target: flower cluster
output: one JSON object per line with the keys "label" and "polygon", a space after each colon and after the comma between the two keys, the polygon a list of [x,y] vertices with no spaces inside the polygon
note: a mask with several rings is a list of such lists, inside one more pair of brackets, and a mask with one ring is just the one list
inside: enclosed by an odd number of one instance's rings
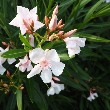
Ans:
{"label": "flower cluster", "polygon": [[[55,82],[61,80],[57,77],[59,76],[63,73],[65,66],[65,64],[61,62],[59,55],[57,52],[57,50],[53,48],[50,49],[50,48],[43,49],[42,46],[45,42],[54,42],[55,40],[59,40],[66,44],[65,50],[67,47],[68,53],[70,58],[77,54],[79,54],[81,50],[80,51],[80,47],[84,47],[85,45],[86,38],[81,38],[73,36],[73,35],[77,30],[78,29],[74,29],[68,32],[64,32],[63,29],[65,25],[65,24],[61,23],[63,22],[62,19],[58,21],[57,12],[58,14],[58,4],[53,11],[52,15],[51,17],[45,16],[45,24],[41,23],[38,19],[37,11],[37,7],[36,7],[31,10],[30,10],[27,8],[21,6],[17,6],[17,13],[16,17],[8,24],[18,27],[20,27],[21,33],[25,42],[23,41],[22,41],[24,48],[26,45],[26,41],[27,43],[28,41],[28,45],[32,47],[25,50],[29,53],[25,55],[23,59],[19,59],[19,62],[14,66],[17,67],[21,72],[25,72],[26,71],[28,73],[27,78],[30,78],[38,74],[39,74],[41,78],[44,83],[50,83],[51,85],[51,87],[47,90],[47,94],[48,96],[50,95],[59,94],[60,90],[64,90],[64,84],[59,84]],[[7,59],[0,56],[0,73],[2,76],[6,69],[1,65],[6,61],[6,60]],[[40,28],[41,28],[45,25],[46,27],[46,34],[43,36],[39,35],[36,31],[37,30]],[[7,60],[10,65],[11,64],[16,61],[13,56],[13,58],[10,59],[9,57]],[[0,49],[0,55],[9,50],[9,48],[8,46],[5,50],[1,48]],[[29,36],[23,36],[25,34]],[[91,96],[90,98],[87,99],[91,99]]]}

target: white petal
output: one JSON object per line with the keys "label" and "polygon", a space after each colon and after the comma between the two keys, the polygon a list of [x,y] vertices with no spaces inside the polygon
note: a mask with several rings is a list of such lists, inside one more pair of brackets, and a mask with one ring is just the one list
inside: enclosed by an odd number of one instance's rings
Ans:
{"label": "white petal", "polygon": [[8,58],[7,60],[9,64],[11,64],[15,62],[17,60],[14,58]]}
{"label": "white petal", "polygon": [[27,69],[27,71],[29,71],[33,69],[33,67],[31,63],[31,61],[29,61]]}
{"label": "white petal", "polygon": [[94,96],[97,97],[98,97],[98,94],[97,93],[93,93]]}
{"label": "white petal", "polygon": [[45,54],[44,50],[40,48],[35,48],[37,49],[33,49],[33,50],[29,52],[29,57],[32,62],[36,64],[39,63],[42,58],[43,58]]}
{"label": "white petal", "polygon": [[20,62],[14,66],[18,68],[19,67],[21,63]]}
{"label": "white petal", "polygon": [[47,95],[49,96],[50,95],[54,95],[55,92],[53,87],[50,87],[47,91]]}
{"label": "white petal", "polygon": [[44,83],[50,83],[52,79],[52,73],[50,69],[45,69],[44,71],[43,69],[40,76]]}
{"label": "white petal", "polygon": [[76,41],[77,45],[81,47],[84,47],[85,45],[86,38],[77,38]]}
{"label": "white petal", "polygon": [[26,18],[29,14],[29,9],[21,6],[17,6],[17,12],[22,18]]}
{"label": "white petal", "polygon": [[37,17],[35,21],[34,19],[34,32],[38,29],[44,26],[44,24],[38,21],[37,22]]}
{"label": "white petal", "polygon": [[56,62],[60,62],[60,59],[55,49],[50,49],[52,50],[49,50],[45,52],[46,54],[46,59],[51,60]]}
{"label": "white petal", "polygon": [[36,14],[37,12],[37,6],[32,9],[30,11],[31,14]]}
{"label": "white petal", "polygon": [[61,62],[51,62],[51,68],[54,75],[57,76],[61,75],[65,66],[66,65]]}
{"label": "white petal", "polygon": [[22,34],[23,36],[26,32],[27,28],[22,24],[20,24],[21,35]]}
{"label": "white petal", "polygon": [[23,72],[26,70],[27,66],[25,65],[21,65],[20,67],[19,65],[19,69],[22,73]]}
{"label": "white petal", "polygon": [[89,96],[87,99],[87,100],[92,101],[92,98]]}
{"label": "white petal", "polygon": [[30,78],[37,74],[39,74],[41,72],[41,68],[40,65],[35,65],[33,69],[31,71],[27,76],[27,78]]}
{"label": "white petal", "polygon": [[20,19],[21,19],[17,13],[16,17],[8,24],[18,27],[20,27],[19,23],[20,25],[19,20]]}
{"label": "white petal", "polygon": [[73,55],[78,54],[80,53],[80,48],[81,47],[77,46],[74,48],[68,48],[68,52],[70,59]]}
{"label": "white petal", "polygon": [[0,65],[2,65],[6,60],[6,58],[0,57]]}
{"label": "white petal", "polygon": [[58,93],[62,90],[64,90],[64,84],[56,84],[55,88],[54,86],[55,92],[56,94],[60,94]]}
{"label": "white petal", "polygon": [[3,74],[6,70],[1,64],[0,66],[0,74],[3,75]]}

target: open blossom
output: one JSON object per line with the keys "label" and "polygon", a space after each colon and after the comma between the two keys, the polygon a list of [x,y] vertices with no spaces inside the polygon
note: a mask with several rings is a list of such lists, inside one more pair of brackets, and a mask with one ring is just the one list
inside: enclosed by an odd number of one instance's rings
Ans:
{"label": "open blossom", "polygon": [[53,81],[51,81],[51,86],[47,91],[47,95],[49,96],[50,95],[59,94],[61,90],[64,90],[64,84],[58,84]]}
{"label": "open blossom", "polygon": [[66,47],[68,50],[69,57],[71,57],[76,54],[79,54],[81,50],[80,51],[80,47],[84,47],[85,45],[86,38],[72,37],[67,37],[69,38],[65,38],[64,40],[66,44]]}
{"label": "open blossom", "polygon": [[13,58],[5,58],[1,57],[1,55],[5,52],[9,50],[9,47],[8,47],[5,49],[4,49],[1,47],[0,46],[0,74],[3,75],[3,73],[7,70],[1,65],[7,60],[9,64],[11,64],[15,62],[17,60]]}
{"label": "open blossom", "polygon": [[99,96],[97,95],[99,94],[95,93],[90,92],[90,96],[86,99],[90,101],[91,101],[95,99],[95,98]]}
{"label": "open blossom", "polygon": [[25,59],[20,59],[19,58],[20,62],[14,66],[19,67],[19,70],[23,72],[27,69],[27,71],[29,71],[33,68],[30,60],[29,60],[27,55],[23,58]]}
{"label": "open blossom", "polygon": [[8,24],[13,25],[17,27],[20,27],[21,33],[24,35],[26,32],[31,34],[32,33],[36,31],[38,29],[44,26],[44,24],[38,21],[37,17],[38,18],[37,14],[36,16],[37,11],[37,7],[36,7],[29,11],[29,9],[21,6],[17,6],[17,14],[15,18]]}
{"label": "open blossom", "polygon": [[50,83],[52,79],[52,73],[56,76],[57,76],[61,75],[65,66],[66,65],[61,62],[60,63],[60,59],[55,49],[47,50],[44,51],[44,50],[40,48],[35,48],[37,49],[34,49],[31,51],[29,53],[30,60],[35,64],[36,64],[29,74],[28,73],[27,78],[33,77],[35,75],[40,73],[41,71],[41,75],[40,76],[44,83]]}

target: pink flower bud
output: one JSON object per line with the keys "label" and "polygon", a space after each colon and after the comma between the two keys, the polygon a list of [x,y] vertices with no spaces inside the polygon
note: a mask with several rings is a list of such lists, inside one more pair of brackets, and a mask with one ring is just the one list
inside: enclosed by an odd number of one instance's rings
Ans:
{"label": "pink flower bud", "polygon": [[56,81],[60,81],[60,79],[56,77],[51,77]]}
{"label": "pink flower bud", "polygon": [[66,38],[70,36],[76,32],[77,30],[78,29],[73,29],[75,30],[72,30],[64,34],[63,38]]}
{"label": "pink flower bud", "polygon": [[45,18],[45,23],[47,27],[49,23],[49,19],[46,15]]}
{"label": "pink flower bud", "polygon": [[57,27],[58,25],[59,27],[62,23],[62,18],[58,23]]}
{"label": "pink flower bud", "polygon": [[58,4],[53,11],[52,17],[58,13]]}
{"label": "pink flower bud", "polygon": [[63,35],[64,31],[59,31],[57,35],[59,36]]}
{"label": "pink flower bud", "polygon": [[56,29],[57,25],[57,17],[58,16],[54,15],[51,20],[49,24],[49,28],[52,32],[53,31]]}

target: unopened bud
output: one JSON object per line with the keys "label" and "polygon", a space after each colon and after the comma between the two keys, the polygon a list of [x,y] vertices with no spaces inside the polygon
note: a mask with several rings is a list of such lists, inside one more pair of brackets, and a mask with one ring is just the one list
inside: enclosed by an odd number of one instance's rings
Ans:
{"label": "unopened bud", "polygon": [[49,23],[49,19],[46,15],[45,18],[45,23],[47,27]]}
{"label": "unopened bud", "polygon": [[9,77],[10,77],[10,73],[11,72],[7,71],[6,76]]}
{"label": "unopened bud", "polygon": [[2,46],[3,45],[7,47],[9,45],[5,42],[2,42]]}
{"label": "unopened bud", "polygon": [[64,31],[59,31],[57,35],[60,36],[62,36],[64,33]]}
{"label": "unopened bud", "polygon": [[53,41],[54,37],[52,36],[50,36],[49,39],[49,41]]}
{"label": "unopened bud", "polygon": [[20,90],[23,90],[24,89],[23,85],[21,88],[20,86]]}
{"label": "unopened bud", "polygon": [[57,27],[58,26],[59,27],[62,23],[62,18],[58,23]]}
{"label": "unopened bud", "polygon": [[72,30],[64,34],[63,38],[65,38],[69,37],[74,34],[77,30],[78,29],[73,29],[75,30]]}
{"label": "unopened bud", "polygon": [[58,4],[53,11],[52,17],[58,13]]}
{"label": "unopened bud", "polygon": [[6,84],[7,83],[3,84],[3,87],[7,88],[9,86]]}
{"label": "unopened bud", "polygon": [[60,79],[56,77],[51,77],[56,81],[60,81]]}
{"label": "unopened bud", "polygon": [[63,24],[57,27],[60,29],[64,28],[65,24]]}
{"label": "unopened bud", "polygon": [[57,25],[57,17],[58,16],[54,15],[51,20],[49,24],[49,27],[50,31],[54,31],[56,29]]}

